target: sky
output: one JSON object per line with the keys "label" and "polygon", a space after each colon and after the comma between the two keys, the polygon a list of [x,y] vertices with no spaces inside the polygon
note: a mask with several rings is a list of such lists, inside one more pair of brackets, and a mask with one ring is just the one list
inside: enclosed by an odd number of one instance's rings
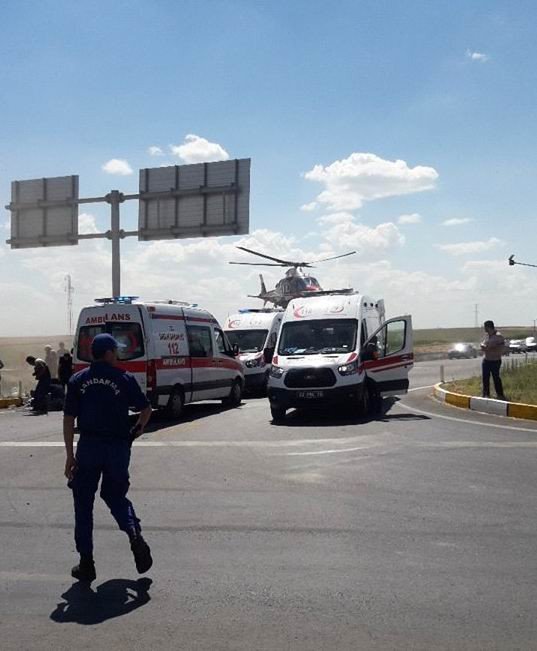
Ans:
{"label": "sky", "polygon": [[[134,237],[122,241],[122,293],[149,299],[172,298],[197,302],[222,320],[236,309],[259,304],[246,296],[258,292],[260,270],[271,287],[281,276],[279,269],[229,266],[228,260],[256,261],[234,247],[241,245],[280,257],[314,260],[356,249],[357,255],[317,266],[314,273],[324,288],[348,286],[386,302],[387,315],[412,314],[415,328],[473,326],[476,303],[480,320],[491,318],[501,325],[532,325],[537,316],[534,288],[537,270],[506,264],[511,253],[520,261],[536,263],[537,149],[535,64],[537,60],[537,6],[534,2],[440,1],[199,0],[103,1],[76,3],[62,0],[10,1],[0,4],[0,199],[0,336],[67,334],[65,275],[72,277],[75,315],[98,296],[111,295],[110,244],[107,240],[83,241],[78,246],[13,250],[8,246],[10,181],[79,174],[81,197],[104,195],[112,189],[136,193],[139,168],[251,157],[250,233],[244,236],[141,243]],[[109,228],[109,213],[103,203],[80,206],[80,232],[103,232]],[[133,231],[137,224],[137,203],[133,201],[122,204],[122,228]]]}

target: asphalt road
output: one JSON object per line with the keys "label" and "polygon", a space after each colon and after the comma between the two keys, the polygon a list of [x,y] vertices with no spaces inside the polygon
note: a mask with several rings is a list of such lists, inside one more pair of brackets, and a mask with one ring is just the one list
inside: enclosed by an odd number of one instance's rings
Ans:
{"label": "asphalt road", "polygon": [[[32,418],[19,412],[0,412],[0,649],[184,649],[188,650],[525,649],[537,649],[537,529],[534,513],[537,502],[537,425],[462,411],[435,403],[425,388],[439,379],[439,362],[418,363],[412,374],[413,391],[376,420],[357,422],[342,414],[290,415],[284,426],[272,426],[266,400],[247,400],[238,410],[222,411],[218,405],[191,405],[182,424],[156,422],[133,451],[131,495],[154,553],[155,565],[145,578],[137,578],[127,541],[100,500],[95,503],[97,580],[86,590],[68,577],[76,558],[72,537],[72,504],[64,482],[60,414]],[[476,362],[445,362],[446,377],[467,375]]]}

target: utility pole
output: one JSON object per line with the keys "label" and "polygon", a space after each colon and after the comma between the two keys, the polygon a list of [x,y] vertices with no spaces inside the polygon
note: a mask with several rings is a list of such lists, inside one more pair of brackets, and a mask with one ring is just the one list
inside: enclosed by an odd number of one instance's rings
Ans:
{"label": "utility pole", "polygon": [[71,275],[67,274],[65,277],[65,290],[67,297],[67,312],[68,326],[69,330],[68,334],[71,335],[73,334],[73,298],[74,288],[72,282]]}
{"label": "utility pole", "polygon": [[475,328],[479,328],[479,304],[475,303],[477,304],[474,304],[474,326]]}

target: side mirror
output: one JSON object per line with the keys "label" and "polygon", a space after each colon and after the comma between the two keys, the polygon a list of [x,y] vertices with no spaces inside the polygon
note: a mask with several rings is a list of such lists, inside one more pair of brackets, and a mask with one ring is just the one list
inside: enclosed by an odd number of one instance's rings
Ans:
{"label": "side mirror", "polygon": [[275,348],[273,347],[269,347],[271,348],[266,348],[264,351],[264,359],[266,364],[270,364],[272,360],[274,354]]}
{"label": "side mirror", "polygon": [[238,344],[233,344],[232,348],[233,354],[236,357],[238,357],[240,353],[240,350]]}

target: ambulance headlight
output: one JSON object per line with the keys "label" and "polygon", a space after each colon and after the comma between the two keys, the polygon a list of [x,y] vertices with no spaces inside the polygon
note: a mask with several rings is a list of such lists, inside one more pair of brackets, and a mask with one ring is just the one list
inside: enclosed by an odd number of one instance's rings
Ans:
{"label": "ambulance headlight", "polygon": [[338,367],[338,370],[339,374],[345,376],[355,374],[358,372],[358,366],[356,362],[350,362],[352,363],[345,364]]}
{"label": "ambulance headlight", "polygon": [[256,358],[248,360],[243,364],[248,368],[254,368],[262,365],[263,358],[262,360],[261,356],[260,358]]}
{"label": "ambulance headlight", "polygon": [[273,365],[271,366],[270,375],[272,377],[278,379],[282,377],[284,373],[284,369],[280,367]]}

